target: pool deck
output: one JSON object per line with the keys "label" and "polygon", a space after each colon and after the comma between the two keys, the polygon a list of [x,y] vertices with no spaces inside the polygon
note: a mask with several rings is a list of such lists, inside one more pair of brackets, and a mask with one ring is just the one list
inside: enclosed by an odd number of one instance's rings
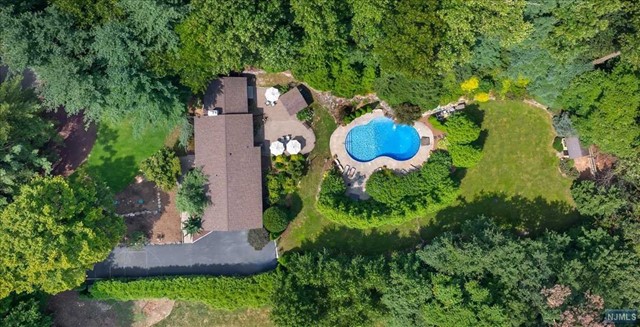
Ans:
{"label": "pool deck", "polygon": [[257,104],[262,110],[265,120],[258,133],[258,141],[263,143],[263,155],[268,156],[270,155],[269,147],[272,142],[279,141],[286,135],[291,135],[291,138],[300,142],[301,146],[301,153],[306,154],[312,151],[315,146],[316,138],[312,129],[306,126],[294,115],[290,115],[279,100],[275,106],[265,106],[265,92],[267,88],[263,87],[257,87]]}
{"label": "pool deck", "polygon": [[[338,127],[331,136],[330,141],[330,149],[332,154],[345,171],[348,165],[350,174],[343,173],[343,177],[347,186],[347,195],[364,200],[370,198],[366,193],[366,182],[369,176],[379,168],[385,167],[400,173],[405,173],[417,169],[428,159],[434,143],[433,133],[424,123],[416,122],[412,125],[417,131],[420,137],[427,137],[431,140],[430,145],[421,145],[415,156],[408,160],[404,161],[400,161],[387,157],[380,157],[368,162],[359,162],[355,160],[347,153],[345,145],[346,137],[350,130],[356,126],[365,125],[375,118],[384,117],[383,110],[374,110],[373,112],[357,118],[347,125]],[[355,167],[355,172],[350,168]]]}

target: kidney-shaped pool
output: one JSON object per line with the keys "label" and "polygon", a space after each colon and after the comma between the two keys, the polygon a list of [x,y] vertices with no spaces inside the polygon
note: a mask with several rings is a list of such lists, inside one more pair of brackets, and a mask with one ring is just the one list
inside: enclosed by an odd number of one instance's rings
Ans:
{"label": "kidney-shaped pool", "polygon": [[368,124],[357,126],[350,130],[346,137],[345,144],[346,150],[351,157],[360,162],[367,162],[373,160],[378,157],[385,156],[401,161],[407,160],[415,156],[419,149],[420,145],[420,137],[416,129],[411,126],[399,124],[395,124],[391,119],[384,117],[372,119]]}

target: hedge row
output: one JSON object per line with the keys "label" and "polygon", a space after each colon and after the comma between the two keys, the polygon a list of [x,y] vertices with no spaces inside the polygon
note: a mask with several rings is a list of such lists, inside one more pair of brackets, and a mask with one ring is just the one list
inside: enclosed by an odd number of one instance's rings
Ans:
{"label": "hedge row", "polygon": [[115,280],[98,281],[90,287],[89,292],[94,299],[107,299],[123,301],[134,300],[164,298],[192,302],[201,302],[215,309],[234,310],[245,308],[256,308],[265,306],[270,304],[274,290],[275,273],[265,273],[248,277],[229,277],[207,276],[149,278],[131,281]]}

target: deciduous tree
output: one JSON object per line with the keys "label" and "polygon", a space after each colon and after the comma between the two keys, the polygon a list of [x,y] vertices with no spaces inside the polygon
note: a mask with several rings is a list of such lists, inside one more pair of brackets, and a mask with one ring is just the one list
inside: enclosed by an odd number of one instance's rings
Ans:
{"label": "deciduous tree", "polygon": [[103,261],[125,233],[123,219],[113,213],[113,199],[105,187],[92,181],[88,177],[78,176],[72,181],[67,181],[60,177],[39,177],[21,187],[19,196],[0,213],[0,250],[3,254],[0,258],[0,299],[12,292],[21,293],[39,290],[53,294],[77,287],[84,281],[86,270],[91,269],[95,263]]}

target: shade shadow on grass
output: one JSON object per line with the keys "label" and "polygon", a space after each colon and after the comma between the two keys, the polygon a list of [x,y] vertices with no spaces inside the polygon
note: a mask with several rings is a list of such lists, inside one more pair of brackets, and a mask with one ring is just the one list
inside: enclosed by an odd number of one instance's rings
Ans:
{"label": "shade shadow on grass", "polygon": [[54,315],[54,326],[77,326],[92,327],[115,326],[131,326],[139,319],[134,312],[134,307],[133,302],[129,301],[123,302],[119,301],[105,300],[107,301],[89,299],[78,295],[77,291],[67,291],[56,295],[50,298],[46,311]]}
{"label": "shade shadow on grass", "polygon": [[381,231],[376,229],[370,230],[365,230],[353,229],[342,226],[333,225],[324,229],[314,240],[305,239],[300,246],[291,250],[294,251],[317,251],[327,249],[335,253],[372,255],[385,254],[394,251],[412,248],[421,243],[420,235],[416,232],[402,233],[396,230],[390,231]]}
{"label": "shade shadow on grass", "polygon": [[559,201],[550,201],[541,197],[530,199],[518,195],[509,197],[496,193],[482,193],[475,199],[471,201],[461,198],[458,205],[446,208],[437,213],[432,222],[421,229],[421,235],[425,238],[430,239],[447,231],[459,231],[461,225],[466,221],[474,219],[481,215],[494,219],[499,226],[516,232],[521,235],[535,235],[547,230],[562,230],[569,227],[578,220],[579,216],[574,207],[565,202]]}
{"label": "shade shadow on grass", "polygon": [[96,142],[84,167],[90,175],[103,181],[115,192],[121,191],[130,183],[139,172],[138,164],[163,147],[166,139],[171,131],[170,126],[161,126],[138,132],[130,122],[123,122],[116,125],[109,125],[104,123],[99,126]]}

